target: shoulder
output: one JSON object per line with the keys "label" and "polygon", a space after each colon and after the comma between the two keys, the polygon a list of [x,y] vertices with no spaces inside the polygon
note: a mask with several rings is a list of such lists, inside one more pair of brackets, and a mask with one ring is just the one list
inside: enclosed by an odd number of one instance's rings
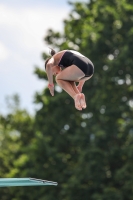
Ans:
{"label": "shoulder", "polygon": [[49,61],[46,61],[45,65],[45,69],[47,69],[47,67],[50,68],[53,66],[54,66],[54,58],[52,57],[47,60]]}
{"label": "shoulder", "polygon": [[50,64],[54,64],[54,57],[52,56],[49,60],[47,64],[49,65]]}

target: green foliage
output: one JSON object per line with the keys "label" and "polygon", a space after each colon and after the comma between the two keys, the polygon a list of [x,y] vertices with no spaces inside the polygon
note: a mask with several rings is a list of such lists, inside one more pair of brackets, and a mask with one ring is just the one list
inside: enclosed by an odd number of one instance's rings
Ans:
{"label": "green foliage", "polygon": [[[133,89],[132,82],[133,72],[132,67],[133,59],[132,55],[133,49],[133,30],[132,26],[133,22],[133,6],[131,1],[125,0],[116,0],[108,1],[102,0],[90,1],[87,3],[71,3],[72,9],[68,18],[64,22],[64,32],[60,33],[49,30],[45,38],[45,42],[58,50],[67,49],[73,49],[78,50],[93,61],[95,68],[95,75],[88,81],[87,81],[83,90],[85,94],[88,108],[80,112],[75,109],[73,100],[63,91],[56,86],[55,96],[51,97],[47,88],[41,93],[36,93],[34,101],[42,107],[35,113],[35,119],[29,116],[27,112],[17,109],[11,114],[5,117],[1,116],[0,137],[0,177],[34,177],[58,182],[59,186],[55,187],[23,188],[17,188],[3,189],[1,196],[2,200],[12,199],[14,200],[29,199],[50,200],[58,199],[69,200],[76,200],[80,199],[89,200],[132,200],[133,192],[132,186],[133,180],[133,162],[132,158],[133,152],[133,121],[132,117],[133,105],[133,99],[132,95]],[[40,69],[36,67],[35,74],[41,79],[46,80],[46,74]],[[48,56],[44,52],[43,56],[44,60]]]}
{"label": "green foliage", "polygon": [[39,79],[46,79],[47,77],[46,73],[44,73],[46,72],[40,69],[40,68],[36,66],[34,71],[35,75],[36,73]]}
{"label": "green foliage", "polygon": [[[34,135],[33,120],[31,116],[25,110],[21,110],[18,105],[19,105],[18,100],[18,95],[16,95],[7,99],[9,103],[11,111],[5,116],[0,115],[0,176],[1,178],[14,177],[23,177],[27,176],[28,162],[29,158],[28,151],[28,145],[30,145],[32,138]],[[15,199],[15,192],[14,188],[2,188],[1,191],[1,200]]]}

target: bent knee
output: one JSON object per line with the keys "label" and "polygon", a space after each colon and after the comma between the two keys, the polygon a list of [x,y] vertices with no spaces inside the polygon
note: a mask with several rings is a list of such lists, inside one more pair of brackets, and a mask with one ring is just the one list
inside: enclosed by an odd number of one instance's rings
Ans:
{"label": "bent knee", "polygon": [[60,74],[57,74],[55,78],[56,81],[61,80],[63,80]]}
{"label": "bent knee", "polygon": [[59,80],[58,75],[55,77],[55,81],[58,81]]}
{"label": "bent knee", "polygon": [[55,78],[56,83],[57,82],[61,80],[61,76],[60,78],[59,73]]}

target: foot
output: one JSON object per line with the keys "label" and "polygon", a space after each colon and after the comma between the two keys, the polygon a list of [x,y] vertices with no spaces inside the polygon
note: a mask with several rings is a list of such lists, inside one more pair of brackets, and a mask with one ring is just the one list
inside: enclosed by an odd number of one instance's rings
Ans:
{"label": "foot", "polygon": [[74,98],[75,104],[75,108],[79,110],[82,110],[82,107],[80,102],[81,96],[80,92],[79,94],[76,94]]}
{"label": "foot", "polygon": [[80,103],[82,108],[85,109],[86,107],[85,95],[82,93],[80,95]]}

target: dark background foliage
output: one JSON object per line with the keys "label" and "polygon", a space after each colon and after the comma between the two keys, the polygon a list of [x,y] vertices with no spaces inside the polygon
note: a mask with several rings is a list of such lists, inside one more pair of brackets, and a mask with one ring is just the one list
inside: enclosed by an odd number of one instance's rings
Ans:
{"label": "dark background foliage", "polygon": [[[102,0],[91,1],[87,3],[70,3],[71,11],[68,17],[64,22],[64,29],[62,33],[54,32],[51,28],[45,36],[45,42],[50,46],[58,51],[64,49],[74,49],[79,51],[88,57],[93,61],[95,68],[95,74],[85,85],[83,91],[86,95],[87,109],[80,112],[75,109],[73,100],[63,91],[56,86],[55,96],[51,97],[47,88],[42,91],[35,94],[35,103],[41,105],[40,109],[36,111],[35,116],[30,116],[27,111],[19,109],[17,98],[14,97],[15,105],[13,110],[6,116],[1,115],[0,120],[0,177],[34,177],[58,182],[58,186],[38,187],[33,187],[1,188],[1,200],[19,200],[23,199],[28,200],[52,200],[56,199],[65,200],[78,200],[82,199],[87,200],[132,200],[133,194],[133,123],[132,115],[133,107],[133,88],[132,84],[133,70],[133,58],[132,54],[133,50],[133,6],[130,0],[116,0],[108,1]],[[39,79],[47,79],[45,72],[36,66],[35,73]],[[48,56],[44,52],[42,55],[44,60]]]}

